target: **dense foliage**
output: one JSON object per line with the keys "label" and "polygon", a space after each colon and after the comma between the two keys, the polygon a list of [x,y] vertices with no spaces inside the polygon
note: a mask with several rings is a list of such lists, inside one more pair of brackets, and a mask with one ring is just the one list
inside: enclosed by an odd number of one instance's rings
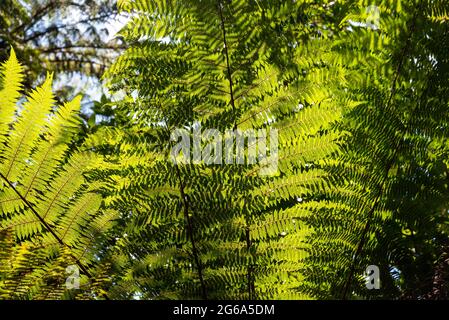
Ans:
{"label": "dense foliage", "polygon": [[[88,134],[80,134],[79,98],[56,108],[51,91],[51,76],[25,100],[20,99],[24,73],[13,52],[1,68],[0,115],[0,293],[4,298],[217,299],[443,299],[449,296],[448,178],[449,94],[449,4],[447,0],[320,1],[172,0],[120,0],[117,7],[132,18],[119,34],[130,46],[103,75],[115,98],[100,107],[108,116]],[[261,154],[262,146],[249,139],[244,140],[248,149],[240,159],[238,149],[224,150],[222,159],[209,163],[213,143],[224,144],[230,130],[238,137],[245,132],[265,132],[270,158]],[[174,161],[172,151],[178,142],[172,135],[182,129],[191,140],[183,156],[202,150],[203,161]],[[82,288],[75,290],[65,288],[66,266],[77,265],[82,276]],[[380,268],[380,289],[367,289],[365,269],[372,264]],[[209,137],[195,141],[196,133],[214,129]]]}

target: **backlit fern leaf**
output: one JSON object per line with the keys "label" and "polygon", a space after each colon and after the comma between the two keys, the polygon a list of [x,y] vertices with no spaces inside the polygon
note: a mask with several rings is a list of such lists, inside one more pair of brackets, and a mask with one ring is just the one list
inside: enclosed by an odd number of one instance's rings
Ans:
{"label": "backlit fern leaf", "polygon": [[[97,263],[96,245],[107,238],[117,213],[103,208],[102,199],[97,187],[86,179],[90,170],[101,163],[101,159],[86,151],[78,151],[70,146],[79,130],[78,113],[81,99],[77,97],[72,101],[56,108],[51,88],[53,78],[49,75],[43,85],[32,92],[23,106],[16,106],[20,93],[21,68],[18,62],[12,49],[10,59],[2,67],[3,90],[0,96],[0,111],[2,119],[0,147],[2,151],[0,159],[0,221],[2,253],[2,269],[0,273],[2,296],[6,298],[39,299],[73,298],[73,293],[65,287],[66,267],[75,264],[80,270],[84,282],[93,280],[91,272],[102,272],[91,267]],[[99,283],[80,294],[92,298],[92,294],[103,284]]]}

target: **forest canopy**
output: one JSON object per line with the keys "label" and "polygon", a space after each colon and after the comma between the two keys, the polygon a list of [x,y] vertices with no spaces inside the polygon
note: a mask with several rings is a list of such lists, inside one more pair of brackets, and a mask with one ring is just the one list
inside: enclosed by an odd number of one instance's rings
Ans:
{"label": "forest canopy", "polygon": [[[8,0],[0,2],[0,236],[0,299],[165,300],[169,299],[288,300],[319,299],[449,299],[449,0],[124,0],[40,1]],[[86,100],[76,84],[82,83],[96,94],[98,101]]]}

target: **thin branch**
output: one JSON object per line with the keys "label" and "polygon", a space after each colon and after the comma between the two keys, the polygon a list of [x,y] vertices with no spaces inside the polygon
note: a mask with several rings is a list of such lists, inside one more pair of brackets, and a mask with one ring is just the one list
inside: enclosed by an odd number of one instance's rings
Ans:
{"label": "thin branch", "polygon": [[218,3],[222,32],[223,34],[224,50],[226,58],[226,66],[229,84],[230,92],[230,103],[232,107],[233,111],[234,121],[234,130],[238,129],[237,128],[236,117],[236,109],[234,95],[233,86],[232,71],[231,69],[228,48],[227,37],[224,19],[223,14],[223,5],[221,1],[219,0]]}
{"label": "thin branch", "polygon": [[[186,223],[187,233],[189,240],[192,246],[192,255],[197,268],[198,276],[200,282],[202,298],[206,301],[208,299],[207,290],[203,274],[203,268],[198,252],[194,235],[194,229],[192,220],[189,213],[190,207],[189,203],[188,198],[185,192],[185,185],[183,179],[182,181],[181,173],[177,164],[175,164],[176,175],[179,183],[180,195],[182,199],[182,202],[184,214],[184,218]],[[170,130],[166,124],[164,127],[169,138],[170,136]],[[168,143],[171,144],[171,141]]]}
{"label": "thin branch", "polygon": [[192,247],[192,254],[198,269],[198,274],[201,286],[202,294],[202,298],[207,301],[207,292],[203,275],[203,269],[202,264],[199,258],[198,251],[196,246],[196,242],[194,238],[194,233],[193,224],[191,218],[189,214],[189,204],[187,195],[185,193],[185,186],[180,173],[179,167],[175,164],[178,180],[180,184],[180,194],[183,202],[184,214],[184,218],[185,218],[188,230],[187,231]]}
{"label": "thin branch", "polygon": [[[32,210],[31,211],[42,224],[45,228],[57,241],[61,246],[66,247],[70,250],[73,248],[64,243],[62,239],[58,236],[52,228],[40,215],[34,208],[31,204],[17,189],[9,180],[9,179],[0,172],[0,176],[7,184],[17,195],[21,199],[28,209]],[[90,279],[94,278],[87,269],[81,262],[78,258],[76,258],[71,252],[69,255],[76,263],[79,267],[86,275]],[[105,297],[108,301],[109,299],[106,294],[104,294]]]}
{"label": "thin branch", "polygon": [[53,52],[56,51],[60,51],[68,49],[90,49],[111,50],[115,50],[124,49],[127,47],[123,46],[117,46],[107,45],[103,46],[95,45],[77,45],[73,44],[75,45],[69,45],[62,47],[55,47],[47,48],[40,50],[40,52],[47,53]]}

